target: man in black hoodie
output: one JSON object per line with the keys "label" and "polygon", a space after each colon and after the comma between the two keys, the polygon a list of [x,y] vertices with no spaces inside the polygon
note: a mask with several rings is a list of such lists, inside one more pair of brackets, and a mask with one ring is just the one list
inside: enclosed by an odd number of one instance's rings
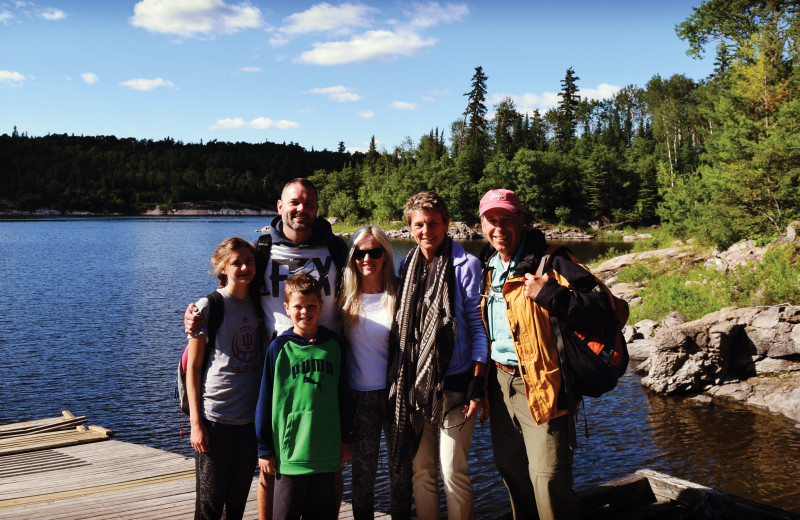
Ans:
{"label": "man in black hoodie", "polygon": [[[305,178],[296,178],[286,183],[277,204],[278,215],[271,221],[269,239],[259,239],[259,250],[267,253],[266,258],[260,258],[259,262],[264,270],[261,301],[265,316],[265,323],[270,339],[293,326],[284,309],[284,281],[301,272],[309,273],[321,282],[323,290],[322,299],[324,303],[319,323],[334,330],[335,292],[340,278],[341,270],[346,262],[347,246],[343,239],[334,235],[331,226],[326,220],[317,218],[318,200],[316,188]],[[260,520],[267,520],[272,518],[272,489],[275,476],[260,474],[257,494]],[[193,333],[202,326],[202,316],[195,314],[196,307],[190,303],[184,317],[186,333]]]}

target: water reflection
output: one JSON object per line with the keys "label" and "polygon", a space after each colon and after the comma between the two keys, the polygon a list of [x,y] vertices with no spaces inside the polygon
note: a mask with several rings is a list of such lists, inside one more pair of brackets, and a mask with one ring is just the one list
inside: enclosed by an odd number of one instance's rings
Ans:
{"label": "water reflection", "polygon": [[800,486],[795,479],[786,477],[800,473],[800,434],[784,418],[757,411],[732,403],[706,405],[695,404],[690,400],[682,400],[651,395],[647,400],[649,408],[648,421],[653,432],[653,441],[660,453],[660,464],[664,471],[679,477],[755,500],[764,501],[785,509],[800,512]]}

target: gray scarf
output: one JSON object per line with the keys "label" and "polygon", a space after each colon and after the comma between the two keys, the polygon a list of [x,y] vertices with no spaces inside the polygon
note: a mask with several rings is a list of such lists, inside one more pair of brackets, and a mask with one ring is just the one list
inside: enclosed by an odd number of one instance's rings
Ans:
{"label": "gray scarf", "polygon": [[455,276],[452,255],[452,239],[446,237],[428,271],[427,263],[418,246],[409,252],[401,277],[401,290],[395,317],[389,337],[389,398],[393,424],[387,439],[390,463],[397,467],[403,458],[414,458],[425,421],[436,425],[442,413],[444,381],[456,340],[455,299]]}

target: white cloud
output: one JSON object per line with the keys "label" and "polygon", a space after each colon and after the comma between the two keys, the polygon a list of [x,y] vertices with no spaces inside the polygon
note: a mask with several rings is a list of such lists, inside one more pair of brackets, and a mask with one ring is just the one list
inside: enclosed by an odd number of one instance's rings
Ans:
{"label": "white cloud", "polygon": [[36,17],[50,21],[56,21],[61,20],[67,17],[67,13],[60,9],[52,7],[41,8],[32,2],[16,1],[13,6],[17,13],[11,11],[6,3],[0,4],[0,24],[7,25],[12,22],[21,22],[22,19],[30,19]]}
{"label": "white cloud", "polygon": [[541,94],[527,93],[519,95],[515,94],[505,94],[501,93],[492,95],[487,101],[487,105],[492,105],[500,103],[504,98],[511,98],[518,111],[523,112],[531,112],[535,109],[542,109],[553,108],[558,106],[559,98],[557,93],[549,92],[545,92]]}
{"label": "white cloud", "polygon": [[580,89],[578,93],[582,99],[596,100],[600,100],[612,98],[623,88],[621,87],[602,83],[595,89]]}
{"label": "white cloud", "polygon": [[38,12],[39,16],[47,20],[54,21],[63,19],[67,16],[65,12],[61,10],[56,8],[48,7]]}
{"label": "white cloud", "polygon": [[[423,31],[445,23],[453,23],[463,20],[469,13],[468,5],[449,3],[442,5],[436,2],[414,3],[411,9],[404,11],[405,20],[388,20],[383,23],[391,28],[370,30],[336,41],[317,41],[312,44],[313,49],[301,53],[295,61],[315,65],[333,65],[379,61],[388,62],[404,56],[413,56],[435,45],[439,40],[422,35]],[[303,12],[294,14],[284,19],[284,26],[269,31],[274,34],[270,41],[273,46],[286,45],[294,38],[302,35],[321,32],[336,35],[350,35],[354,29],[371,27],[375,24],[371,18],[377,9],[356,4],[345,3],[335,7],[323,2]]]}
{"label": "white cloud", "polygon": [[[499,103],[506,98],[511,98],[519,112],[524,113],[531,113],[536,109],[540,109],[545,110],[557,107],[560,101],[559,93],[545,92],[540,94],[528,93],[519,95],[515,94],[506,94],[500,93],[492,95],[487,101],[487,105],[494,105]],[[582,99],[597,100],[607,99],[616,95],[622,89],[620,87],[602,83],[594,89],[580,89],[578,93]]]}
{"label": "white cloud", "polygon": [[99,77],[95,74],[90,72],[85,73],[81,74],[81,77],[85,83],[90,84],[90,85],[95,83],[99,81]]}
{"label": "white cloud", "polygon": [[22,84],[26,78],[24,75],[16,71],[0,70],[0,86],[8,86],[17,87],[22,86]]}
{"label": "white cloud", "polygon": [[141,0],[134,7],[134,15],[129,19],[131,24],[157,33],[174,34],[184,37],[212,37],[218,34],[231,34],[243,29],[257,28],[263,25],[260,10],[246,2],[237,5],[227,4],[221,0]]}
{"label": "white cloud", "polygon": [[433,38],[424,38],[418,34],[409,32],[375,31],[369,31],[365,34],[356,36],[348,41],[313,43],[314,50],[303,52],[299,58],[299,62],[317,65],[332,65],[375,61],[388,62],[402,56],[412,56],[427,48],[436,44],[437,40]]}
{"label": "white cloud", "polygon": [[176,87],[172,82],[163,79],[159,77],[154,79],[136,78],[120,83],[121,85],[126,86],[132,89],[142,91],[149,91],[157,87]]}
{"label": "white cloud", "polygon": [[249,122],[239,118],[228,118],[219,120],[208,129],[212,130],[243,129],[279,129],[283,130],[288,129],[295,129],[300,127],[300,123],[284,120],[275,121],[268,118],[258,117]]}
{"label": "white cloud", "polygon": [[391,105],[392,108],[399,110],[417,110],[417,105],[413,103],[400,101],[394,101]]}
{"label": "white cloud", "polygon": [[0,22],[4,25],[8,25],[12,22],[16,20],[14,16],[11,12],[6,9],[0,9]]}
{"label": "white cloud", "polygon": [[457,4],[449,3],[442,7],[436,2],[425,4],[414,4],[411,10],[406,13],[409,18],[408,26],[417,30],[421,30],[437,26],[442,23],[454,23],[463,20],[469,14],[469,10],[466,4]]}
{"label": "white cloud", "polygon": [[279,44],[284,44],[291,38],[299,35],[322,32],[331,33],[335,35],[341,35],[350,34],[353,28],[366,28],[372,25],[370,14],[377,13],[378,9],[359,4],[345,3],[335,6],[325,3],[321,3],[301,12],[292,14],[284,19],[284,25],[277,30],[277,34],[273,39]]}
{"label": "white cloud", "polygon": [[430,102],[435,101],[439,97],[445,96],[450,94],[450,90],[432,90],[422,94],[420,97],[421,100]]}
{"label": "white cloud", "polygon": [[254,66],[245,66],[239,68],[239,71],[247,73],[261,72],[263,69],[262,67]]}
{"label": "white cloud", "polygon": [[372,111],[360,111],[356,113],[356,116],[363,118],[373,118],[376,114]]}
{"label": "white cloud", "polygon": [[341,86],[336,86],[311,89],[305,92],[308,93],[327,96],[331,100],[339,102],[355,102],[360,100],[362,97],[355,93],[351,88],[339,85]]}

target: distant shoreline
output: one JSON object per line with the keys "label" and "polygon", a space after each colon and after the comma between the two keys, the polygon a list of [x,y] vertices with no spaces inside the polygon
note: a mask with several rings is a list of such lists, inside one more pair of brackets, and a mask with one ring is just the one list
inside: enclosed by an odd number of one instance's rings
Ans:
{"label": "distant shoreline", "polygon": [[0,217],[100,217],[123,216],[248,216],[261,216],[270,217],[278,215],[275,210],[246,208],[228,205],[217,202],[209,201],[207,202],[177,203],[172,208],[167,209],[159,205],[152,206],[143,212],[132,214],[104,212],[95,212],[79,210],[58,210],[47,208],[42,208],[32,211],[22,211],[14,209],[9,209],[8,205],[0,205]]}

